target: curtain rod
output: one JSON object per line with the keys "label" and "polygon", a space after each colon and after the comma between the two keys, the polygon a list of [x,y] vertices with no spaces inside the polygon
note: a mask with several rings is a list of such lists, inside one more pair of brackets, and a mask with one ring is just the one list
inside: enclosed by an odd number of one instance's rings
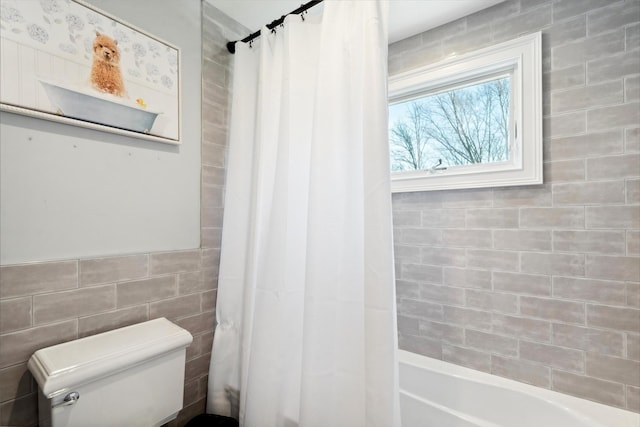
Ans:
{"label": "curtain rod", "polygon": [[[312,0],[307,3],[303,4],[298,8],[286,15],[284,15],[278,19],[271,22],[272,23],[265,25],[268,29],[272,30],[276,27],[282,24],[287,15],[301,14],[312,7],[322,2],[324,0]],[[249,42],[256,38],[260,36],[262,30],[258,30],[241,40],[238,40],[243,43]],[[228,50],[231,54],[235,54],[235,44],[239,41],[230,41],[226,45]]]}

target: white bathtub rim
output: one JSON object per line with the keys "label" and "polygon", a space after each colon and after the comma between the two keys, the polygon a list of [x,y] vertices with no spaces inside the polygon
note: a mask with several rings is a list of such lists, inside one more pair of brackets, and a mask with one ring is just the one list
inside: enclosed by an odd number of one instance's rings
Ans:
{"label": "white bathtub rim", "polygon": [[471,416],[451,409],[444,406],[423,398],[414,394],[405,391],[401,391],[401,395],[403,395],[409,398],[420,402],[423,404],[428,405],[435,408],[440,411],[445,412],[452,416],[474,424],[480,427],[501,427],[496,424],[485,420],[481,420],[476,417]]}
{"label": "white bathtub rim", "polygon": [[[570,412],[575,417],[585,422],[587,426],[600,427],[609,427],[613,425],[617,427],[640,427],[640,414],[585,399],[524,383],[440,360],[431,358],[404,350],[398,349],[398,359],[400,364],[405,364],[440,372],[444,371],[453,376],[478,383],[489,384],[503,388],[511,389],[544,401],[555,406],[559,409]],[[402,390],[402,384],[400,384],[401,393],[410,394]],[[420,397],[415,396],[424,401],[430,402]],[[616,424],[610,423],[614,420]]]}
{"label": "white bathtub rim", "polygon": [[[434,375],[444,376],[461,379],[465,382],[478,384],[484,387],[494,387],[508,390],[519,395],[525,395],[529,398],[542,401],[551,406],[559,411],[564,412],[570,417],[579,422],[581,427],[612,427],[596,421],[561,404],[539,396],[510,387],[506,387],[500,384],[490,383],[469,378],[462,375],[453,374],[436,371]],[[432,407],[468,422],[473,422],[474,426],[481,427],[504,427],[504,424],[500,425],[484,419],[466,414],[466,413],[454,410],[433,401],[429,399],[401,389],[399,394],[420,402],[424,405]],[[425,367],[420,365],[406,364],[422,369]]]}

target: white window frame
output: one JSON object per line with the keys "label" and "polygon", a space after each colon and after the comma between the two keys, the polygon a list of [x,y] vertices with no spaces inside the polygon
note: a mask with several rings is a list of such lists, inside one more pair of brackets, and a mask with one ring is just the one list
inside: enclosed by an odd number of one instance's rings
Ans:
{"label": "white window frame", "polygon": [[538,32],[459,56],[452,57],[438,63],[389,77],[389,103],[393,104],[419,98],[470,82],[482,80],[500,73],[509,74],[511,87],[510,154],[509,161],[450,167],[444,170],[427,170],[391,172],[391,192],[407,192],[452,189],[534,185],[543,183],[542,82],[542,34]]}

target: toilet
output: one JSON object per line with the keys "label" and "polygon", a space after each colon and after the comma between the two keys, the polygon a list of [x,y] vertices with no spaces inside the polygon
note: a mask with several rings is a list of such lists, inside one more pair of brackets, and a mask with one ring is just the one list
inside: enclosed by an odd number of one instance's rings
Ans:
{"label": "toilet", "polygon": [[164,318],[149,321],[49,347],[36,351],[29,360],[28,367],[39,386],[39,422],[41,427],[92,427],[109,426],[146,427],[159,426],[175,418],[183,405],[183,396],[186,350],[193,340],[189,332]]}

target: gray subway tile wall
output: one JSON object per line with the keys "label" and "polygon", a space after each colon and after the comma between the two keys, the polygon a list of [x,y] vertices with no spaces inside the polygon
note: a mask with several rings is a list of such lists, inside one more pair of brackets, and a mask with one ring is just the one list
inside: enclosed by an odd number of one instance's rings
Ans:
{"label": "gray subway tile wall", "polygon": [[[627,203],[633,203],[637,204],[640,203],[640,179],[626,179],[627,188],[626,186]],[[636,219],[632,220],[636,223],[640,222],[640,218],[636,212],[634,215],[632,210],[630,217]]]}
{"label": "gray subway tile wall", "polygon": [[628,409],[636,412],[640,412],[640,388],[628,385],[626,386],[627,402]]}
{"label": "gray subway tile wall", "polygon": [[78,288],[79,279],[78,276],[78,260],[70,261],[41,263],[30,265],[22,265],[6,266],[2,267],[2,286],[0,286],[0,298],[10,298],[20,296],[51,292],[69,289]]}
{"label": "gray subway tile wall", "polygon": [[79,281],[79,286],[89,286],[98,284],[118,282],[124,280],[148,276],[148,268],[149,262],[147,255],[137,255],[135,256],[127,256],[80,260],[79,264],[80,268]]}
{"label": "gray subway tile wall", "polygon": [[195,340],[188,349],[185,371],[184,409],[170,427],[182,426],[192,417],[205,411],[208,371],[215,319],[215,307],[222,221],[229,95],[231,64],[225,45],[227,40],[244,36],[245,30],[203,1],[202,39],[203,55],[201,214],[201,249],[112,256],[99,258],[67,260],[0,266],[0,425],[37,426],[37,386],[26,367],[27,359],[37,349],[163,316],[190,331]]}
{"label": "gray subway tile wall", "polygon": [[552,373],[552,389],[556,391],[614,406],[619,407],[625,407],[632,409],[626,405],[625,398],[625,388],[623,384],[598,379],[580,374],[572,373],[560,370],[554,369]]}
{"label": "gray subway tile wall", "polygon": [[491,357],[491,371],[493,374],[512,379],[525,383],[546,388],[550,388],[550,368],[542,365],[529,362],[511,357],[504,357],[494,354]]}
{"label": "gray subway tile wall", "polygon": [[399,335],[401,348],[516,380],[633,411],[640,412],[640,194],[640,88],[640,2],[636,0],[508,0],[486,10],[389,46],[389,70],[392,75],[535,31],[543,31],[544,185],[522,187],[406,193],[393,194]]}
{"label": "gray subway tile wall", "polygon": [[4,300],[0,300],[0,331],[7,332],[28,328],[32,325],[32,299],[31,295],[26,297],[16,298]]}

